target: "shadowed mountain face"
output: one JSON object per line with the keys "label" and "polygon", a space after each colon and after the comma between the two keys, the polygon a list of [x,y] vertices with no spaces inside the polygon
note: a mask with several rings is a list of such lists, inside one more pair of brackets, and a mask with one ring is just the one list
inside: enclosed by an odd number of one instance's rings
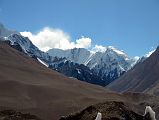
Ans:
{"label": "shadowed mountain face", "polygon": [[115,91],[121,92],[125,91],[142,92],[153,93],[151,94],[159,95],[159,46],[154,53],[151,56],[141,63],[139,63],[132,69],[122,76],[117,80],[110,84],[108,87],[109,88]]}

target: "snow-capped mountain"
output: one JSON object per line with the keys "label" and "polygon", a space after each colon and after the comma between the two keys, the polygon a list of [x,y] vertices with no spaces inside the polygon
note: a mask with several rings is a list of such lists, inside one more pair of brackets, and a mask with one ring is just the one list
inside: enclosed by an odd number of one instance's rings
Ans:
{"label": "snow-capped mountain", "polygon": [[129,59],[127,55],[123,52],[113,47],[106,47],[105,51],[99,52],[93,52],[83,48],[76,48],[68,50],[52,49],[47,52],[47,53],[43,52],[36,47],[27,37],[23,37],[20,33],[6,29],[2,24],[0,27],[1,35],[0,33],[0,38],[2,38],[6,41],[10,41],[10,45],[14,48],[19,50],[23,52],[31,57],[35,58],[42,64],[49,67],[50,68],[62,73],[70,77],[73,77],[83,81],[104,86],[108,84],[120,76],[134,65],[135,61],[134,59]]}
{"label": "snow-capped mountain", "polygon": [[49,62],[51,58],[48,54],[43,52],[36,47],[29,39],[29,38],[21,36],[23,35],[18,34],[12,34],[4,39],[11,41],[11,45],[19,44],[21,47],[24,53],[28,54],[29,56],[33,57],[37,56],[36,57],[47,62]]}
{"label": "snow-capped mountain", "polygon": [[91,52],[86,49],[82,48],[77,48],[65,50],[53,48],[54,49],[51,49],[48,51],[47,52],[50,56],[62,58],[60,57],[64,57],[73,62],[80,64],[86,64],[87,62],[90,58],[92,54]]}
{"label": "snow-capped mountain", "polygon": [[23,52],[31,57],[36,58],[41,64],[40,60],[44,62],[43,63],[49,64],[52,60],[53,58],[48,55],[47,53],[43,52],[38,48],[30,41],[28,37],[26,37],[22,36],[19,32],[11,30],[10,30],[6,28],[1,24],[0,25],[0,34],[1,32],[0,36],[1,40],[5,41],[9,41],[9,44],[14,48],[22,52]]}
{"label": "snow-capped mountain", "polygon": [[106,50],[102,52],[96,52],[90,51],[84,48],[76,48],[65,50],[54,48],[47,51],[48,54],[53,57],[57,57],[61,58],[65,57],[66,59],[79,64],[83,64],[87,66],[91,69],[92,69],[96,66],[100,64],[107,63],[107,64],[111,62],[111,63],[117,61],[125,71],[126,71],[131,68],[136,61],[135,59],[131,59],[123,52],[111,46],[107,47],[106,46]]}
{"label": "snow-capped mountain", "polygon": [[52,49],[46,52],[51,56],[60,58],[65,57],[66,59],[76,63],[85,65],[86,66],[91,70],[92,70],[94,74],[98,75],[102,79],[108,84],[112,81],[114,80],[133,67],[136,61],[135,59],[131,59],[123,52],[111,46],[107,47],[106,47],[105,51],[101,52],[96,52],[90,51],[86,49],[82,48],[77,48],[66,50],[56,49]]}

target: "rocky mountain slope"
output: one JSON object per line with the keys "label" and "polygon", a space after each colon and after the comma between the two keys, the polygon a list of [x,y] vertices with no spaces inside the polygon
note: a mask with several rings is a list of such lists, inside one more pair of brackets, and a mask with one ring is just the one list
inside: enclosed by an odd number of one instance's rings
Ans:
{"label": "rocky mountain slope", "polygon": [[120,92],[128,91],[139,92],[146,92],[151,93],[157,95],[159,95],[159,46],[154,53],[148,58],[142,62],[137,64],[133,69],[129,71],[118,79],[118,80],[115,81],[108,86],[111,89]]}
{"label": "rocky mountain slope", "polygon": [[70,76],[70,78],[78,79],[79,80],[94,84],[102,86],[106,86],[104,85],[109,84],[107,82],[102,79],[101,78],[100,76],[95,73],[90,69],[86,66],[85,65],[72,62],[71,61],[64,58],[59,58],[55,57],[54,62],[49,65],[49,68],[53,69],[61,73],[62,73],[67,76]]}

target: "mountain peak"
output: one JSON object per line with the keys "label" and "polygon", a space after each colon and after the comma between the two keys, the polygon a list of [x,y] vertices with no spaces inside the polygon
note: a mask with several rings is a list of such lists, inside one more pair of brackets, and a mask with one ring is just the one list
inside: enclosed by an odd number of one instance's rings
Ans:
{"label": "mountain peak", "polygon": [[14,33],[19,34],[18,32],[14,30],[10,30],[6,28],[5,27],[1,22],[0,25],[0,37],[7,37],[12,34],[16,34]]}
{"label": "mountain peak", "polygon": [[123,50],[120,50],[116,48],[113,46],[108,46],[106,51],[112,51],[116,53],[117,55],[122,56],[126,59],[128,59],[128,55],[127,57],[126,53],[123,52]]}
{"label": "mountain peak", "polygon": [[0,29],[4,28],[4,26],[1,22],[0,25]]}

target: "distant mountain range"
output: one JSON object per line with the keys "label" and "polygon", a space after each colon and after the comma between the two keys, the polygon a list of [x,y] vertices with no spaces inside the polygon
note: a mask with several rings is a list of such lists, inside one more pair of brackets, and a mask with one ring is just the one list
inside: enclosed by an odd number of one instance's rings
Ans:
{"label": "distant mountain range", "polygon": [[1,23],[0,28],[0,36],[3,40],[8,41],[10,41],[11,46],[18,50],[19,50],[43,63],[50,68],[55,70],[68,76],[72,78],[76,78],[80,80],[99,85],[103,86],[107,85],[113,81],[118,78],[130,69],[137,63],[137,60],[133,58],[129,58],[125,53],[111,46],[105,48],[105,51],[101,52],[93,52],[83,48],[76,48],[68,50],[54,49],[47,51],[47,53],[43,52],[36,47],[27,37],[24,37],[19,33],[15,31],[10,30],[6,29]]}
{"label": "distant mountain range", "polygon": [[[90,76],[89,78],[93,75],[97,76],[100,83],[104,86],[108,84],[120,76],[133,67],[137,60],[128,58],[128,57],[124,52],[120,51],[113,47],[107,47],[105,51],[101,52],[93,52],[83,48],[76,48],[67,50],[55,49],[55,48],[48,51],[47,52],[49,55],[53,57],[64,58],[68,60],[72,63],[77,63],[68,66],[75,66],[72,68],[77,68],[76,71],[80,74],[78,75],[73,75],[74,73],[74,72],[72,73],[68,70],[61,69],[61,65],[56,67],[54,65],[54,69],[55,68],[61,72],[69,76],[72,76],[74,77],[82,80],[82,78],[76,76],[84,76],[85,75],[81,72],[79,71],[83,71],[82,66],[85,66],[86,69],[88,74],[85,76]],[[63,63],[64,68],[67,66],[65,65],[67,64]],[[69,71],[69,75],[67,72]]]}

